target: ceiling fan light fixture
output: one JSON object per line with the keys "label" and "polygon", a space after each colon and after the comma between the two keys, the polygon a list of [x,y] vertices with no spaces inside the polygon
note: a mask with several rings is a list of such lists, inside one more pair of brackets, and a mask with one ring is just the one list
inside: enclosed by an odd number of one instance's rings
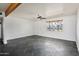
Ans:
{"label": "ceiling fan light fixture", "polygon": [[38,16],[37,18],[42,18],[42,16]]}
{"label": "ceiling fan light fixture", "polygon": [[47,19],[43,17],[38,14],[37,20],[38,19]]}

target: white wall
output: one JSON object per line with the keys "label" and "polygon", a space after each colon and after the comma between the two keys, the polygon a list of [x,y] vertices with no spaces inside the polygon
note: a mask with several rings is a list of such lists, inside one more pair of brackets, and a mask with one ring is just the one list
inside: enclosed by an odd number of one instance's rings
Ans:
{"label": "white wall", "polygon": [[4,24],[4,40],[9,40],[17,38],[22,37],[33,35],[33,21],[32,20],[22,19],[17,17],[9,16],[6,18],[5,17]]}
{"label": "white wall", "polygon": [[76,41],[78,50],[79,52],[79,8],[77,11],[77,32],[76,30],[77,36],[76,35],[77,39]]}
{"label": "white wall", "polygon": [[[63,39],[63,40],[75,41],[75,39],[76,38],[75,35],[76,35],[76,15],[62,16],[62,17],[59,17],[61,19],[65,20],[63,21],[63,31],[62,32],[59,32],[58,31],[56,32],[56,31],[54,32],[54,31],[49,31],[47,30],[47,23],[46,23],[46,20],[40,20],[40,21],[37,21],[35,23],[36,26],[35,26],[36,30],[35,29],[36,33],[35,33],[36,35],[45,36],[45,37],[59,38],[59,39]],[[54,19],[53,17],[52,19]],[[58,17],[57,18],[58,18]]]}

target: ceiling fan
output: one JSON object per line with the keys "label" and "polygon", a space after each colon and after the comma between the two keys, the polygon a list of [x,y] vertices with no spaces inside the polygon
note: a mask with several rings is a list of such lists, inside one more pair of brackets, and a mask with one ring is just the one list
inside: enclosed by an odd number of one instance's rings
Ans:
{"label": "ceiling fan", "polygon": [[62,12],[61,14],[55,15],[51,16],[53,15],[46,17],[44,17],[38,14],[36,18],[40,20],[47,19],[48,20],[49,19],[56,18],[62,16],[63,16]]}
{"label": "ceiling fan", "polygon": [[43,20],[41,19],[45,19],[47,18],[40,16],[38,13],[37,19]]}

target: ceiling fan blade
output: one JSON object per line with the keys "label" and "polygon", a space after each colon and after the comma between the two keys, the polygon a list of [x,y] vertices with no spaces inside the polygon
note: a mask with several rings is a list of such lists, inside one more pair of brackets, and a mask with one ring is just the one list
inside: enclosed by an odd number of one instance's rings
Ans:
{"label": "ceiling fan blade", "polygon": [[43,19],[47,19],[43,17],[38,14],[37,19],[41,19],[39,20]]}
{"label": "ceiling fan blade", "polygon": [[47,18],[43,18],[41,19],[45,19]]}

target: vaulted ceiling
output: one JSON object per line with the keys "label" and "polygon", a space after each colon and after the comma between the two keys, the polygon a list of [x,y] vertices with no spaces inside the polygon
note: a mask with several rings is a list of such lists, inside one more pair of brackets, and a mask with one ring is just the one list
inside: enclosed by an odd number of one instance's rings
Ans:
{"label": "vaulted ceiling", "polygon": [[76,14],[77,10],[79,7],[79,3],[24,3],[22,4],[10,15],[14,16],[24,19],[33,19],[33,20],[38,18],[35,18],[39,15],[38,14],[49,19],[54,18],[52,17],[57,17],[63,15],[67,15]]}
{"label": "vaulted ceiling", "polygon": [[[22,5],[21,3],[0,3],[0,11],[2,11],[5,12],[5,15],[8,16],[11,12],[15,10],[15,12],[14,13],[21,16],[24,15],[23,17],[26,17],[27,14],[27,18],[28,16],[34,16],[37,15],[39,13],[44,16],[45,15],[45,16],[51,16],[52,15],[52,16],[59,15],[60,14],[61,15],[61,14],[73,14],[73,13],[76,13],[77,9],[79,8],[79,3],[23,3]],[[20,5],[20,7],[19,8],[17,8]],[[21,5],[20,4],[21,4]],[[17,8],[17,9],[16,8]],[[16,9],[16,10],[15,10]]]}
{"label": "vaulted ceiling", "polygon": [[5,16],[7,16],[18,7],[21,3],[0,3],[0,10],[1,12],[5,12]]}

